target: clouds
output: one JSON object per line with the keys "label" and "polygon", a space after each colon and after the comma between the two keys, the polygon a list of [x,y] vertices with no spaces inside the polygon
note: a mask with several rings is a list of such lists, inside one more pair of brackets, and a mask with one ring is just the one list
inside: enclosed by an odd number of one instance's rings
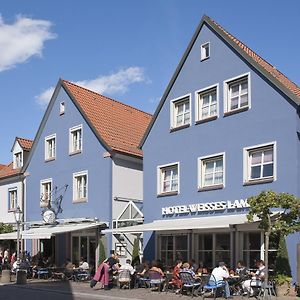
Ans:
{"label": "clouds", "polygon": [[[146,77],[144,69],[140,67],[129,67],[120,69],[116,72],[108,75],[100,75],[94,79],[83,80],[75,82],[74,83],[96,92],[102,94],[108,95],[123,94],[128,91],[129,86],[135,83],[150,83],[150,80]],[[47,105],[51,98],[52,94],[54,90],[54,87],[50,87],[35,97],[37,103],[43,107]]]}
{"label": "clouds", "polygon": [[0,53],[1,51],[0,60],[0,72],[13,68],[18,64],[26,62],[31,56],[41,56],[45,41],[56,38],[56,35],[50,31],[52,25],[51,21],[34,19],[29,18],[19,15],[13,24],[6,24],[0,14]]}

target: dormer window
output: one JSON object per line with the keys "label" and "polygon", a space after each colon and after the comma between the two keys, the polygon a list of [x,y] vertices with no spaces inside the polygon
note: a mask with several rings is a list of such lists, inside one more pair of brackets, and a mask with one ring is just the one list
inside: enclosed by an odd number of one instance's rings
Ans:
{"label": "dormer window", "polygon": [[23,156],[22,152],[17,152],[19,153],[15,153],[14,156],[14,169],[17,169],[22,167],[23,165]]}
{"label": "dormer window", "polygon": [[65,102],[60,102],[60,115],[63,115],[65,112]]}
{"label": "dormer window", "polygon": [[206,43],[201,45],[201,61],[209,58],[210,56],[210,43],[208,42]]}

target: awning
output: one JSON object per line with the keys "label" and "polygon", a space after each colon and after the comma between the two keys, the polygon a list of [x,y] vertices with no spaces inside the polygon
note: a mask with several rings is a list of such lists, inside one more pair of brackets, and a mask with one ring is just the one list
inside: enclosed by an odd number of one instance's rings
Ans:
{"label": "awning", "polygon": [[239,214],[237,215],[215,216],[209,216],[194,218],[179,218],[158,220],[140,225],[111,229],[104,230],[103,233],[111,232],[116,234],[119,233],[139,233],[147,231],[169,231],[191,229],[209,229],[228,228],[232,225],[248,223],[247,216],[246,214]]}
{"label": "awning", "polygon": [[95,223],[88,223],[68,224],[46,225],[40,227],[32,228],[29,229],[22,232],[22,239],[49,239],[53,236],[57,234],[83,230],[91,229],[96,227],[105,225],[105,223],[96,222],[98,223],[93,222]]}
{"label": "awning", "polygon": [[[42,225],[39,227],[32,228],[20,232],[20,238],[25,239],[49,239],[53,236],[57,234],[65,233],[70,232],[91,229],[100,226],[107,228],[106,223],[102,222],[91,222],[89,223],[75,223],[48,225]],[[0,234],[0,240],[17,240],[17,232],[13,232],[9,233]]]}
{"label": "awning", "polygon": [[17,232],[12,232],[10,233],[6,233],[0,234],[0,240],[16,240],[17,238]]}

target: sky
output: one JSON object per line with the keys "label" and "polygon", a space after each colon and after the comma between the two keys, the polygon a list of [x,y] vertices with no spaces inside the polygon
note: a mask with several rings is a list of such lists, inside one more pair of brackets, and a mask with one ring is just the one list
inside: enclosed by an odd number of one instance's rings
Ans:
{"label": "sky", "polygon": [[11,149],[16,136],[33,139],[36,133],[54,88],[60,78],[66,79],[145,111],[153,113],[203,15],[209,16],[268,61],[300,86],[300,0],[253,0],[249,1],[233,0],[101,0],[25,0],[1,1],[0,14],[0,163],[6,164],[12,160]]}

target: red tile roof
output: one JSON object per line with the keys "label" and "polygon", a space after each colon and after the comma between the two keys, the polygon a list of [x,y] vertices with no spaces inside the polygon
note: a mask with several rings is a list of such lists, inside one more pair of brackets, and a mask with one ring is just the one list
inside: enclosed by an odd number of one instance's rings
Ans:
{"label": "red tile roof", "polygon": [[65,80],[62,80],[63,85],[67,91],[77,103],[90,124],[92,125],[104,143],[111,149],[115,151],[132,155],[142,157],[142,150],[138,148],[140,142],[151,120],[152,115],[117,101],[84,88]]}
{"label": "red tile roof", "polygon": [[0,179],[8,177],[19,174],[21,173],[21,169],[20,168],[16,169],[13,169],[13,162],[9,163],[9,164],[5,166],[0,169]]}
{"label": "red tile roof", "polygon": [[18,137],[16,137],[16,139],[19,143],[23,150],[28,151],[31,149],[33,142],[32,140]]}
{"label": "red tile roof", "polygon": [[0,170],[4,167],[6,166],[1,164],[0,165]]}
{"label": "red tile roof", "polygon": [[239,47],[252,59],[257,63],[266,71],[282,84],[295,95],[300,98],[300,89],[297,85],[278,70],[272,65],[265,60],[256,53],[242,42],[235,37],[224,29],[223,27],[213,20],[211,18],[207,17],[210,21],[214,24],[232,41]]}

